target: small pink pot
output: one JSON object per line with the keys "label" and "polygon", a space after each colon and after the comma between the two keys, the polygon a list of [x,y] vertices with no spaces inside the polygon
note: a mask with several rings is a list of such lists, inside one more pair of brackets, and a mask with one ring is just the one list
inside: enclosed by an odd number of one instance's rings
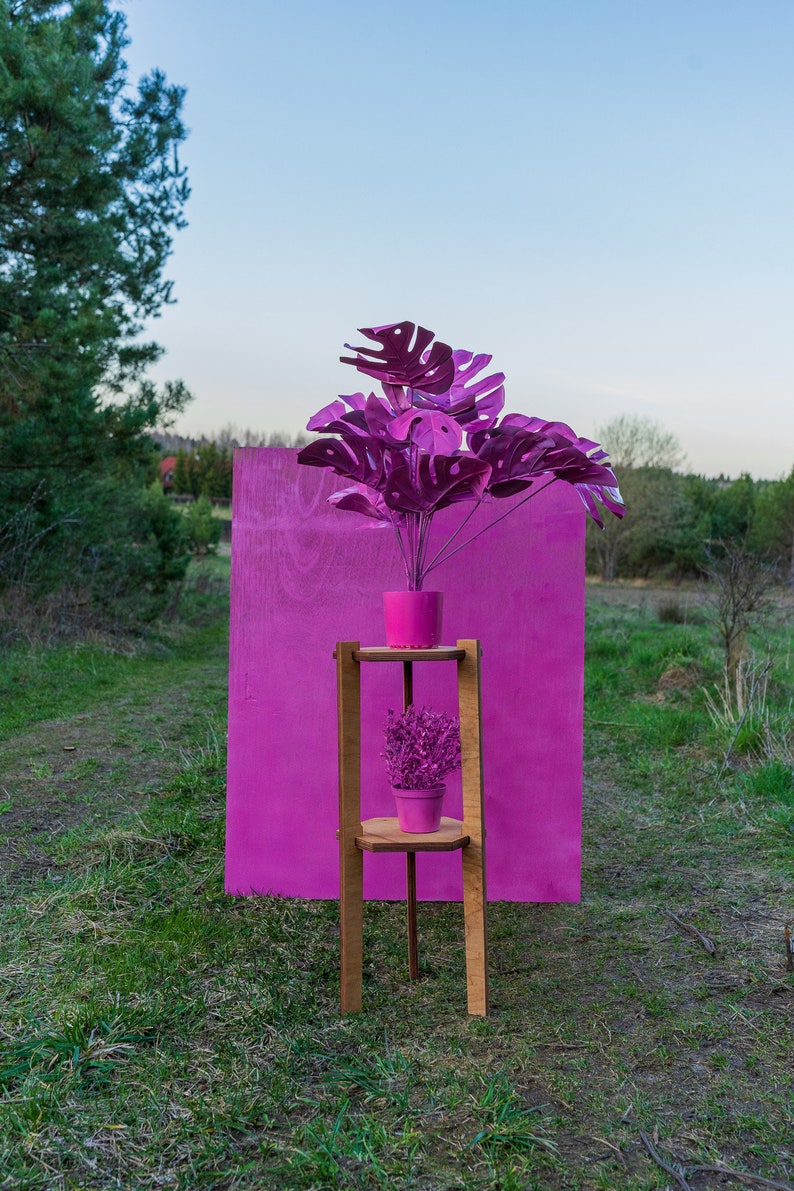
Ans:
{"label": "small pink pot", "polygon": [[443,593],[436,591],[397,591],[383,593],[386,645],[393,648],[430,648],[441,644]]}
{"label": "small pink pot", "polygon": [[395,798],[399,827],[404,832],[414,834],[423,834],[435,832],[440,828],[443,796],[445,792],[445,784],[433,788],[422,790],[410,790],[392,787]]}

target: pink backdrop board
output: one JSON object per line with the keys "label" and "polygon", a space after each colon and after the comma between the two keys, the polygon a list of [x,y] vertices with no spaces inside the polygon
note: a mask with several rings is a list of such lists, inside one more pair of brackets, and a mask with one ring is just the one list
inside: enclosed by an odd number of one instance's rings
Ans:
{"label": "pink backdrop board", "polygon": [[[294,450],[250,448],[236,451],[234,478],[226,879],[228,892],[324,898],[338,897],[336,680],[333,651],[336,640],[359,640],[363,646],[383,644],[382,591],[405,586],[392,530],[360,528],[363,519],[326,505],[326,496],[346,483],[324,470],[298,466]],[[482,641],[483,720],[488,900],[577,901],[580,890],[584,585],[584,510],[574,490],[558,482],[433,573],[433,585],[444,591],[444,644],[475,637]],[[402,666],[362,664],[362,817],[394,814],[394,803],[380,756],[385,710],[401,707]],[[460,855],[439,853],[417,858],[418,897],[450,901],[461,898]],[[453,662],[415,665],[414,701],[441,710],[456,712],[456,668]],[[404,857],[384,854],[365,858],[365,895],[371,899],[405,897]],[[460,815],[460,776],[449,782],[444,814]],[[438,514],[437,522],[454,526],[465,506]]]}

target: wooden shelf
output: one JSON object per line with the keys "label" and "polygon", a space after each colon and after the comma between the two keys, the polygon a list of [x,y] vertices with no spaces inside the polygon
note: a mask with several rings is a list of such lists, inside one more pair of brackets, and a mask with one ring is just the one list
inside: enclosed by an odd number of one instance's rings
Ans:
{"label": "wooden shelf", "polygon": [[401,832],[397,818],[381,817],[362,821],[362,835],[356,836],[355,843],[358,848],[373,853],[397,852],[401,853],[453,851],[466,847],[470,841],[469,835],[462,832],[462,822],[442,816],[439,831],[425,834],[409,833]]}
{"label": "wooden shelf", "polygon": [[396,648],[385,646],[359,648],[354,650],[353,655],[354,660],[358,662],[389,662],[438,661],[462,661],[465,656],[465,650],[454,646],[440,646],[429,648]]}

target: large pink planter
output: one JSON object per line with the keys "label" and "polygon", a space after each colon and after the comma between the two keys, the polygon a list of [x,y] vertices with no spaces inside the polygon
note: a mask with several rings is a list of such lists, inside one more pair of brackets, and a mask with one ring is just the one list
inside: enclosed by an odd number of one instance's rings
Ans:
{"label": "large pink planter", "polygon": [[383,593],[386,645],[395,648],[430,648],[441,644],[443,593],[436,591],[391,591]]}
{"label": "large pink planter", "polygon": [[421,790],[409,790],[392,787],[395,798],[398,822],[401,830],[406,833],[417,834],[431,833],[437,831],[440,826],[445,784],[433,788]]}

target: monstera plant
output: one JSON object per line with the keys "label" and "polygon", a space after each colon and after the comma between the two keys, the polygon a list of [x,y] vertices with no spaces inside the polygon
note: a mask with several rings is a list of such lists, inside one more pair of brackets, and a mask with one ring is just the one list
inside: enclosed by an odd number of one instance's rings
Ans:
{"label": "monstera plant", "polygon": [[[328,498],[337,508],[360,513],[374,524],[393,528],[404,564],[408,591],[421,591],[428,574],[546,486],[562,480],[575,488],[592,518],[602,527],[600,504],[619,517],[625,512],[616,479],[599,444],[579,437],[567,425],[518,414],[504,414],[504,374],[485,374],[492,356],[453,349],[425,329],[408,321],[359,331],[372,345],[345,348],[356,354],[340,359],[380,384],[382,394],[357,392],[340,398],[313,415],[306,428],[323,436],[303,449],[297,458],[301,464],[329,468],[354,483]],[[445,541],[430,552],[430,526],[437,511],[460,502],[471,502],[471,509]],[[520,497],[482,527],[469,524],[477,513],[513,496]]]}

